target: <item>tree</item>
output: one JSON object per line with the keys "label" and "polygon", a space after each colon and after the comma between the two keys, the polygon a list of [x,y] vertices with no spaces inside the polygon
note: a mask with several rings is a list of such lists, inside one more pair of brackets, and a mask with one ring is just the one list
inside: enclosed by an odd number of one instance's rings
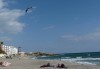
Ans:
{"label": "tree", "polygon": [[6,54],[6,52],[1,49],[0,50],[0,54]]}
{"label": "tree", "polygon": [[0,42],[0,54],[6,54],[6,52],[2,50],[2,48],[3,42]]}
{"label": "tree", "polygon": [[2,45],[3,43],[2,41],[0,44]]}

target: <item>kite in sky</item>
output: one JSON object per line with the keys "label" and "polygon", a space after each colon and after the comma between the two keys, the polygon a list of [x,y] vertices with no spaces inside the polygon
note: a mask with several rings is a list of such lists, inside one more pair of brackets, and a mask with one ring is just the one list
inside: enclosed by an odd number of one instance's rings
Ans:
{"label": "kite in sky", "polygon": [[31,11],[33,7],[31,7],[33,6],[29,7],[24,11],[27,13],[29,12],[27,11]]}

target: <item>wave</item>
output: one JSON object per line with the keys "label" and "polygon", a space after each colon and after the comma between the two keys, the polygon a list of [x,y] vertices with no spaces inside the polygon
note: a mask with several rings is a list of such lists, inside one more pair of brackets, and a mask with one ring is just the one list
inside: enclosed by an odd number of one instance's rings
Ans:
{"label": "wave", "polygon": [[72,58],[71,58],[66,57],[61,59],[62,61],[75,62],[80,64],[84,64],[95,65],[100,65],[100,58],[84,58],[80,57]]}
{"label": "wave", "polygon": [[58,55],[52,56],[44,56],[33,58],[34,59],[38,59],[51,60],[58,60],[65,61],[74,62],[82,64],[86,64],[95,65],[95,64],[100,65],[100,52],[86,52],[82,53],[62,53]]}

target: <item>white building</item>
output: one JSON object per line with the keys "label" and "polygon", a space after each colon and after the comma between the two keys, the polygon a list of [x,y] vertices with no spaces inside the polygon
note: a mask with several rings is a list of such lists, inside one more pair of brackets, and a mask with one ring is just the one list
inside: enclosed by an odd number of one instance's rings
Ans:
{"label": "white building", "polygon": [[8,54],[6,55],[18,54],[18,48],[14,47],[15,46],[10,46],[2,45],[2,50],[6,52]]}

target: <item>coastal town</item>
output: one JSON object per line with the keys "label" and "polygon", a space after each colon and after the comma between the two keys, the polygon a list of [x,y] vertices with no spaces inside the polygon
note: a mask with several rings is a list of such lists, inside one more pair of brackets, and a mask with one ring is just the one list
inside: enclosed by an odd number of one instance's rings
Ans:
{"label": "coastal town", "polygon": [[24,52],[19,49],[22,47],[9,46],[3,44],[3,42],[0,42],[0,57],[11,56],[18,56],[18,55],[22,57],[27,56],[33,56],[37,57],[38,56],[53,56],[58,54],[49,53],[37,52]]}

